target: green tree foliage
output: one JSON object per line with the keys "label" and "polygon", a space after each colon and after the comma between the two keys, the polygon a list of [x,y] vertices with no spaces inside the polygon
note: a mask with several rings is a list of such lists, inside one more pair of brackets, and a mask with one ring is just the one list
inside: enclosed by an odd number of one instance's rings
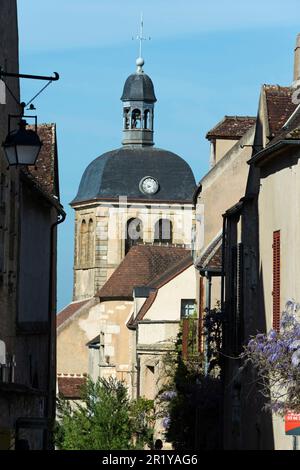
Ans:
{"label": "green tree foliage", "polygon": [[58,419],[56,424],[55,435],[56,446],[63,450],[121,450],[142,448],[152,441],[153,433],[152,427],[154,419],[153,412],[153,402],[142,398],[135,400],[129,400],[126,386],[121,382],[114,379],[98,379],[96,383],[88,378],[86,384],[82,389],[82,399],[80,403],[71,404],[63,398],[59,398],[57,403]]}

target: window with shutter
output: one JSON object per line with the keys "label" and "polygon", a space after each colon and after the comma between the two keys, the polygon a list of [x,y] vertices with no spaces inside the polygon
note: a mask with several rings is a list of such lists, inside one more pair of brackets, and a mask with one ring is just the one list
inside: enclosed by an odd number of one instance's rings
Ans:
{"label": "window with shutter", "polygon": [[274,231],[273,234],[273,327],[276,331],[280,331],[280,231]]}

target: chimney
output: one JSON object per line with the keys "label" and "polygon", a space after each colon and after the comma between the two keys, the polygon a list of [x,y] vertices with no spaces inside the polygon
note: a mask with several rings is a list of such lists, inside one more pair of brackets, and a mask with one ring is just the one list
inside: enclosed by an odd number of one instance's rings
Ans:
{"label": "chimney", "polygon": [[294,59],[294,81],[300,80],[300,34],[298,34],[296,42],[295,52]]}

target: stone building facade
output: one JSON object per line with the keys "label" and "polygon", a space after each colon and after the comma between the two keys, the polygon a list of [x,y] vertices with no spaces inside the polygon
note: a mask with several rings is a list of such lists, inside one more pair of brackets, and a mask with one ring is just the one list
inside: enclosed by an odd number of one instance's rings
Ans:
{"label": "stone building facade", "polygon": [[[296,90],[293,86],[263,85],[260,96],[252,156],[249,162],[249,171],[244,196],[224,213],[224,282],[225,286],[223,302],[226,322],[223,337],[224,365],[224,445],[225,449],[260,449],[293,450],[293,437],[285,435],[284,418],[272,413],[263,412],[262,409],[269,399],[262,396],[257,375],[252,366],[244,367],[238,356],[251,336],[260,332],[264,333],[273,328],[278,331],[280,327],[280,317],[287,301],[292,297],[298,302],[299,292],[297,253],[299,253],[299,239],[297,225],[299,209],[298,195],[299,189],[299,104],[294,99]],[[295,72],[293,84],[300,79],[300,52],[298,35],[295,52]]]}
{"label": "stone building facade", "polygon": [[[38,126],[39,135],[44,144],[38,158],[35,169],[20,167],[9,167],[2,148],[0,148],[0,449],[26,448],[33,449],[52,448],[52,428],[55,411],[56,372],[55,367],[56,342],[55,329],[56,301],[56,225],[64,213],[59,201],[56,130],[54,123]],[[3,0],[0,4],[0,65],[7,72],[18,73],[18,41],[17,8],[15,0]],[[22,109],[18,104],[20,98],[18,78],[5,78],[7,86],[0,82],[1,92],[0,117],[0,137],[3,142],[8,132],[8,120],[10,114],[19,115]],[[17,127],[17,119],[12,124],[12,128]]]}
{"label": "stone building facade", "polygon": [[197,300],[199,311],[199,318],[202,319],[206,309],[210,310],[220,306],[222,285],[221,281],[222,267],[223,213],[238,199],[244,194],[248,175],[248,166],[247,162],[251,156],[252,147],[254,136],[256,118],[247,116],[225,116],[223,120],[207,133],[207,137],[211,144],[211,169],[200,181],[194,194],[195,208],[196,206],[197,231],[202,233],[203,243],[194,250],[194,263],[199,276],[197,294]]}

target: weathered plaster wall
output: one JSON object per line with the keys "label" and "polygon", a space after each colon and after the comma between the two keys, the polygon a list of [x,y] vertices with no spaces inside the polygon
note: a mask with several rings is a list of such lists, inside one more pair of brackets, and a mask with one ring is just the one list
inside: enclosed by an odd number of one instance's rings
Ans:
{"label": "weathered plaster wall", "polygon": [[[293,298],[299,303],[300,295],[300,265],[298,261],[300,257],[300,169],[299,161],[300,152],[291,154],[291,160],[286,156],[277,157],[285,160],[285,167],[278,170],[278,160],[274,160],[266,168],[261,168],[261,182],[259,198],[259,230],[261,291],[263,295],[262,304],[264,305],[267,331],[272,328],[273,314],[273,298],[272,294],[273,288],[273,232],[280,229],[280,310],[283,311],[286,301]],[[292,449],[292,436],[285,436],[283,419],[273,416],[273,425],[275,448],[279,450]]]}
{"label": "weathered plaster wall", "polygon": [[238,202],[240,198],[244,196],[245,192],[249,167],[247,163],[251,156],[252,148],[248,147],[241,148],[240,145],[252,145],[254,134],[254,128],[251,128],[245,135],[210,171],[200,182],[202,189],[199,195],[197,203],[204,206],[204,249],[216,236],[221,231],[223,222],[222,214],[229,208]]}
{"label": "weathered plaster wall", "polygon": [[152,320],[179,320],[181,312],[181,299],[196,299],[196,275],[194,266],[191,266],[159,289],[155,301],[146,314],[145,319]]}
{"label": "weathered plaster wall", "polygon": [[215,144],[215,163],[218,163],[225,155],[229,150],[233,148],[233,147],[237,142],[237,140],[225,139],[221,139],[217,138]]}
{"label": "weathered plaster wall", "polygon": [[300,265],[298,261],[300,257],[300,234],[299,230],[300,212],[300,167],[299,163],[300,153],[298,152],[296,164],[287,166],[279,171],[276,169],[277,163],[269,166],[270,175],[261,178],[261,185],[259,199],[259,215],[260,263],[263,286],[264,286],[264,302],[266,314],[267,328],[271,328],[272,324],[272,313],[273,299],[272,295],[273,285],[273,232],[279,230],[281,234],[281,267],[280,265],[281,275],[280,285],[281,291],[281,309],[282,311],[287,300],[292,299],[299,301],[300,297],[300,286],[299,282],[300,274]]}
{"label": "weathered plaster wall", "polygon": [[88,373],[88,350],[86,343],[93,339],[99,332],[99,314],[97,310],[90,307],[97,301],[93,299],[87,304],[75,315],[60,326],[57,331],[57,373],[67,373],[81,374]]}
{"label": "weathered plaster wall", "polygon": [[132,349],[134,346],[130,340],[132,335],[126,324],[132,314],[133,308],[133,302],[129,301],[108,301],[100,304],[96,309],[100,312],[99,319],[99,332],[104,334],[104,350],[100,361],[99,376],[106,377],[112,375],[118,379],[126,382],[131,392],[134,379],[132,359]]}

